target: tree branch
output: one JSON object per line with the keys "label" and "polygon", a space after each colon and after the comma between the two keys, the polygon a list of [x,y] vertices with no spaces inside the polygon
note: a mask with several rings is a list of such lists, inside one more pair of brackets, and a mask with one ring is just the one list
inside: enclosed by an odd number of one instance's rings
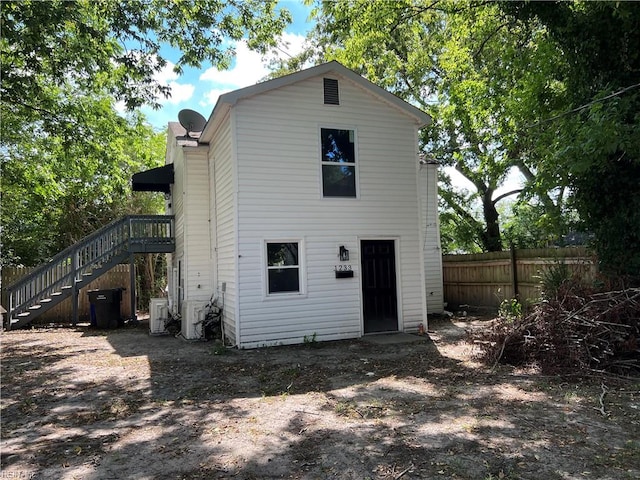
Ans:
{"label": "tree branch", "polygon": [[434,8],[441,0],[434,0],[432,3],[424,7],[418,8],[412,7],[414,11],[407,15],[400,15],[400,20],[394,24],[390,31],[391,32],[395,31],[399,26],[409,20],[414,18],[427,11]]}
{"label": "tree branch", "polygon": [[475,186],[479,193],[485,193],[489,187],[475,175],[473,173],[463,162],[456,162],[455,169],[471,182]]}
{"label": "tree branch", "polygon": [[509,196],[520,193],[524,190],[522,189],[517,189],[502,194],[500,195],[496,198],[491,201],[494,205],[500,201],[501,200]]}
{"label": "tree branch", "polygon": [[604,102],[620,95],[632,89],[640,87],[640,83],[636,83],[638,84],[631,85],[611,94],[608,95],[602,98],[596,99],[573,109],[569,110],[548,118],[529,125],[525,128],[530,128],[538,126],[558,119],[571,114],[576,113],[585,109],[595,104]]}
{"label": "tree branch", "polygon": [[53,118],[59,119],[58,115],[48,110],[25,103],[18,100],[13,99],[10,101],[2,100],[3,103],[10,104],[15,104],[39,113],[48,115]]}
{"label": "tree branch", "polygon": [[501,24],[496,28],[496,29],[485,38],[476,52],[472,55],[472,59],[475,60],[482,52],[482,51],[488,42],[490,40],[503,28],[511,24],[513,22],[505,22]]}
{"label": "tree branch", "polygon": [[[513,161],[513,164],[523,175],[528,183],[533,183],[535,179],[535,175],[524,162],[520,159]],[[559,209],[561,205],[560,199],[557,204],[553,200],[551,196],[546,192],[535,191],[535,193],[542,202],[546,208],[550,210]],[[561,191],[564,191],[564,187],[562,187]]]}
{"label": "tree branch", "polygon": [[514,160],[513,165],[518,168],[523,175],[527,181],[532,181],[535,179],[535,175],[533,173],[529,168],[522,160],[518,159],[519,160]]}

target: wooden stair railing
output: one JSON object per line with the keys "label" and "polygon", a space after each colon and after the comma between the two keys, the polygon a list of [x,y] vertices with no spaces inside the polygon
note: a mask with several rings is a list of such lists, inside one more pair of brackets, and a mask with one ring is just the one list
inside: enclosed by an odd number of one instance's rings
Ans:
{"label": "wooden stair railing", "polygon": [[96,231],[53,257],[49,262],[40,266],[24,277],[7,287],[9,302],[9,308],[6,325],[7,329],[17,328],[26,325],[43,313],[70,296],[74,297],[73,323],[77,322],[78,296],[80,289],[118,264],[122,263],[136,253],[169,253],[175,251],[174,216],[140,215],[130,215],[117,220]]}

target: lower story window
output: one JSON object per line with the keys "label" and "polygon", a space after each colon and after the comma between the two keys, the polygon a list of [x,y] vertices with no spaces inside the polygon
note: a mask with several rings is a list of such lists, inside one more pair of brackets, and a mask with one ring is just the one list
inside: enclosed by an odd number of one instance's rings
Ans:
{"label": "lower story window", "polygon": [[267,252],[267,290],[268,294],[300,292],[300,269],[299,242],[269,242],[266,244]]}

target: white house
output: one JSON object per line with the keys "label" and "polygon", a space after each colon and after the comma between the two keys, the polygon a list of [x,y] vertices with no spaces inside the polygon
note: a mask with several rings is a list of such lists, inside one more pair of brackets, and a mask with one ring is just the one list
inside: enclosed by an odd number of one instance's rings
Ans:
{"label": "white house", "polygon": [[224,303],[223,326],[227,343],[242,348],[303,342],[305,337],[320,341],[353,338],[377,332],[414,331],[427,322],[427,313],[443,311],[441,255],[437,214],[436,166],[418,161],[418,130],[430,122],[428,115],[334,61],[222,95],[200,133],[187,132],[179,123],[169,123],[166,163],[174,172],[167,199],[168,213],[175,215],[176,252],[171,255],[170,303],[182,316],[182,333],[187,339],[201,336],[198,323],[212,294]]}

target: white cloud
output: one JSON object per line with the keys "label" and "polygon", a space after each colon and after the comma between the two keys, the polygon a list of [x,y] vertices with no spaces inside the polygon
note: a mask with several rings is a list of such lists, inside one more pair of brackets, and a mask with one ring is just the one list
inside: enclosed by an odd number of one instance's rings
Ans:
{"label": "white cloud", "polygon": [[219,96],[229,91],[229,89],[213,89],[206,92],[203,96],[203,100],[199,101],[200,106],[206,107],[211,105],[215,105],[217,101]]}
{"label": "white cloud", "polygon": [[169,86],[171,90],[171,97],[158,100],[162,104],[178,104],[189,100],[193,95],[195,90],[195,86],[188,83],[182,84],[177,82],[179,77],[177,73],[173,71],[175,64],[169,61],[159,72],[154,75],[154,79],[160,84]]}
{"label": "white cloud", "polygon": [[[258,53],[250,50],[245,41],[240,41],[235,44],[236,54],[232,68],[221,72],[214,67],[208,69],[200,75],[199,80],[212,82],[217,87],[204,94],[200,106],[214,105],[220,95],[227,92],[255,84],[265,78],[271,71],[267,68],[267,60]],[[302,51],[305,40],[304,36],[285,32],[280,38],[279,47],[269,58],[283,58],[296,55]]]}
{"label": "white cloud", "polygon": [[178,74],[174,70],[175,64],[169,61],[167,61],[166,65],[159,71],[154,74],[153,79],[159,83],[163,84],[167,84],[171,81],[178,80]]}
{"label": "white cloud", "polygon": [[122,116],[126,115],[127,111],[126,105],[124,101],[120,100],[115,103],[114,107],[117,113]]}
{"label": "white cloud", "polygon": [[[176,120],[176,111],[184,105],[188,108],[192,108],[195,101],[204,111],[214,106],[219,96],[230,91],[252,85],[264,79],[270,72],[267,66],[269,59],[280,58],[286,59],[288,55],[293,56],[301,52],[304,46],[305,36],[291,33],[284,33],[279,40],[280,47],[267,55],[263,58],[260,54],[250,50],[245,41],[226,44],[235,48],[236,52],[232,67],[225,71],[219,71],[214,68],[210,68],[201,73],[196,69],[185,67],[184,73],[181,77],[173,71],[174,63],[168,61],[166,65],[154,75],[154,80],[163,85],[168,85],[171,89],[171,97],[167,99],[161,98],[157,100],[162,105],[160,110],[144,109],[150,122],[158,128],[164,128],[167,120]],[[190,100],[192,105],[187,105]]]}
{"label": "white cloud", "polygon": [[280,58],[285,58],[288,56],[294,56],[302,52],[305,45],[306,38],[305,36],[293,33],[286,32],[280,37],[279,44],[279,48],[275,55]]}
{"label": "white cloud", "polygon": [[202,81],[210,81],[216,84],[227,87],[231,89],[239,88],[256,83],[263,78],[269,73],[268,69],[264,66],[262,58],[259,53],[249,50],[245,41],[239,41],[235,47],[236,53],[234,61],[234,65],[230,70],[220,71],[213,66],[200,75],[199,79]]}
{"label": "white cloud", "polygon": [[181,84],[172,81],[168,83],[171,89],[171,96],[160,103],[178,104],[185,101],[191,99],[193,95],[195,90],[195,86],[190,84]]}

